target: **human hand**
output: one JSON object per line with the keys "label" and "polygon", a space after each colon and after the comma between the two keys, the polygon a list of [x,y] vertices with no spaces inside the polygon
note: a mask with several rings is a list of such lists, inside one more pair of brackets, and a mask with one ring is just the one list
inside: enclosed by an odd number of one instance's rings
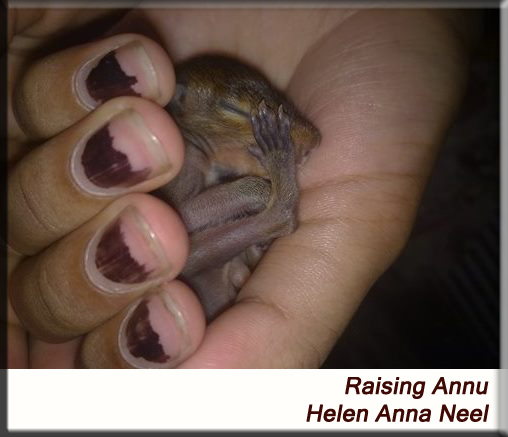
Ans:
{"label": "human hand", "polygon": [[[180,285],[179,311],[187,316],[185,332],[193,334],[188,354],[197,349],[189,358],[178,363],[179,367],[316,367],[321,364],[371,285],[397,255],[408,236],[421,194],[435,155],[458,102],[465,78],[465,19],[457,13],[410,11],[349,11],[341,10],[183,11],[169,9],[164,12],[149,10],[128,15],[119,30],[135,30],[140,14],[159,34],[174,63],[196,52],[218,50],[239,56],[260,67],[275,84],[284,90],[321,131],[322,143],[301,171],[300,225],[296,232],[275,242],[238,296],[237,303],[208,326],[203,338],[202,316],[188,289]],[[124,365],[113,351],[119,324],[125,314],[124,310],[86,337],[82,353],[90,365]],[[57,363],[72,363],[79,340],[57,346],[34,341],[31,356],[40,357],[39,366],[57,367]],[[57,359],[48,361],[48,352],[59,350]],[[247,22],[251,31],[243,32]]]}
{"label": "human hand", "polygon": [[[145,308],[160,316],[156,322],[175,332],[188,316],[194,321],[186,331],[185,344],[174,334],[169,336],[172,345],[162,353],[172,355],[172,365],[196,348],[203,335],[204,321],[199,303],[190,290],[177,281],[157,287],[160,282],[173,279],[183,267],[188,251],[186,231],[178,216],[168,205],[146,193],[166,183],[178,173],[183,161],[183,143],[177,127],[162,106],[168,103],[175,87],[173,68],[163,49],[147,38],[131,34],[119,35],[61,51],[37,60],[34,53],[56,32],[67,26],[75,26],[97,14],[91,11],[23,11],[11,16],[9,55],[9,154],[11,165],[8,182],[9,298],[9,367],[72,367],[76,364],[81,336],[100,326],[112,335],[100,337],[105,340],[118,333],[120,327],[113,322],[126,318],[126,305],[150,291],[150,298],[141,303],[124,327],[129,348],[139,355],[140,348],[152,348],[148,353],[159,353],[160,346],[147,344],[146,331],[136,331],[143,322],[140,312]],[[173,303],[184,308],[173,318],[163,309]],[[111,348],[110,363],[115,359],[127,366],[117,349]],[[31,141],[37,144],[31,149],[27,146]],[[28,342],[24,328],[30,331]]]}

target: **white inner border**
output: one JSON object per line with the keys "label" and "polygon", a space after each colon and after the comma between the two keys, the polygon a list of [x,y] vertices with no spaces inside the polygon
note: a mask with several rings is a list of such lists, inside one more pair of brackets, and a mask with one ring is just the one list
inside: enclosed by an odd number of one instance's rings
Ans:
{"label": "white inner border", "polygon": [[[411,430],[430,431],[434,430],[493,431],[498,428],[498,370],[453,369],[449,370],[406,370],[360,370],[354,369],[286,370],[12,370],[8,372],[8,431],[37,430],[114,430],[240,430],[379,430]],[[376,395],[344,394],[348,376],[376,382],[378,377],[385,381],[426,381],[424,395],[418,400],[407,394]],[[369,410],[368,423],[344,422],[306,422],[309,404],[326,409],[350,408],[354,409],[365,408]],[[456,395],[430,394],[440,377],[445,377],[447,381],[482,381],[488,381],[487,395]],[[391,409],[431,409],[431,421],[427,423],[374,422],[384,403]],[[450,409],[456,404],[458,409],[489,409],[486,422],[438,422],[443,403]]]}

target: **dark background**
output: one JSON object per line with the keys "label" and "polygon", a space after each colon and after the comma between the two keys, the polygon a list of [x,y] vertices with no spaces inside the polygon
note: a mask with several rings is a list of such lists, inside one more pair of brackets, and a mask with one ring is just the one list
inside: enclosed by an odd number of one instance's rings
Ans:
{"label": "dark background", "polygon": [[412,235],[399,258],[376,283],[325,363],[323,368],[500,368],[499,330],[500,271],[499,256],[500,113],[499,10],[480,10],[476,11],[483,16],[484,30],[482,39],[471,59],[470,78],[463,104],[442,148],[423,199]]}

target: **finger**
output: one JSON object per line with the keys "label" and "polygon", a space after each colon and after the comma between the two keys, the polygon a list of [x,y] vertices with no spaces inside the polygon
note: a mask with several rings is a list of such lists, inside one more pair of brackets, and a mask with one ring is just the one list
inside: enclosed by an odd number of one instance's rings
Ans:
{"label": "finger", "polygon": [[9,246],[21,254],[33,254],[65,235],[93,216],[116,198],[129,192],[149,192],[166,183],[178,173],[183,161],[183,143],[178,129],[166,111],[154,103],[135,97],[121,97],[109,101],[90,114],[83,120],[35,149],[20,161],[9,174],[8,185],[8,206]]}
{"label": "finger", "polygon": [[6,368],[11,369],[24,369],[28,368],[28,352],[26,335],[26,331],[21,326],[15,325],[7,325],[7,343],[8,347]]}
{"label": "finger", "polygon": [[16,84],[20,79],[27,66],[36,56],[42,57],[42,52],[49,53],[82,43],[91,41],[103,36],[104,30],[112,27],[127,11],[121,10],[95,9],[91,8],[81,9],[76,8],[66,9],[46,9],[42,8],[32,9],[24,8],[20,9],[8,8],[8,39],[7,110],[8,135],[10,140],[8,146],[9,163],[27,152],[26,136],[16,121],[13,109],[13,93]]}
{"label": "finger", "polygon": [[37,369],[67,369],[76,368],[77,356],[82,339],[81,337],[64,343],[56,344],[47,343],[43,341],[31,338],[29,351],[30,361],[29,367]]}
{"label": "finger", "polygon": [[9,295],[14,309],[23,325],[36,337],[49,342],[61,342],[88,332],[119,311],[132,300],[137,298],[145,291],[161,282],[175,277],[183,267],[188,251],[187,231],[178,216],[167,204],[151,196],[143,194],[130,194],[114,202],[90,221],[34,257],[25,259],[18,265],[9,282]]}
{"label": "finger", "polygon": [[17,85],[14,94],[14,110],[18,123],[28,136],[37,139],[50,137],[60,132],[82,118],[90,111],[111,98],[128,95],[140,96],[162,105],[168,104],[174,88],[174,70],[164,50],[153,41],[143,36],[132,34],[123,34],[64,50],[45,57],[30,65]]}
{"label": "finger", "polygon": [[304,170],[299,212],[299,227],[294,234],[280,239],[273,244],[240,294],[236,303],[210,325],[200,348],[181,367],[317,367],[321,365],[372,284],[396,257],[406,241],[431,164],[458,102],[464,82],[464,58],[459,45],[442,21],[427,13],[413,12],[389,14],[382,10],[357,13],[321,42],[302,63],[292,86],[301,102],[308,103],[308,112],[323,134],[321,147],[312,155]]}
{"label": "finger", "polygon": [[201,342],[205,329],[205,318],[200,304],[195,294],[185,285],[178,281],[171,281],[162,285],[87,335],[83,344],[80,357],[82,366],[90,368],[173,368],[192,354]]}
{"label": "finger", "polygon": [[7,359],[6,368],[12,369],[15,368],[28,368],[28,357],[27,334],[23,327],[17,324],[7,323],[2,321],[2,323],[6,325],[7,335]]}
{"label": "finger", "polygon": [[6,320],[4,318],[0,321],[6,329],[7,333],[7,368],[11,369],[14,368],[28,368],[29,364],[28,351],[28,343],[27,332],[20,323],[12,307],[11,303],[7,299],[6,304],[7,302]]}

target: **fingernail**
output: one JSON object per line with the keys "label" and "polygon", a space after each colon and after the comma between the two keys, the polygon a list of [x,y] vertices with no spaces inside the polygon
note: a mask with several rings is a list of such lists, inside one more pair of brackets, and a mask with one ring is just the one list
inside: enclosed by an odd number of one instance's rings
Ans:
{"label": "fingernail", "polygon": [[112,119],[88,138],[77,146],[71,158],[71,172],[78,185],[88,193],[98,195],[110,195],[123,193],[133,186],[159,175],[170,168],[170,163],[166,152],[160,141],[147,127],[142,117],[133,110],[127,110]]}
{"label": "fingernail", "polygon": [[125,209],[109,224],[92,238],[85,253],[85,264],[87,273],[90,280],[94,285],[106,292],[120,293],[143,288],[150,286],[166,278],[171,271],[171,265],[161,244],[147,221],[136,207],[130,206]]}
{"label": "fingernail", "polygon": [[127,315],[121,326],[119,334],[119,347],[124,359],[134,367],[141,368],[164,368],[173,367],[177,364],[185,349],[190,344],[184,318],[166,290],[142,299]]}
{"label": "fingernail", "polygon": [[137,40],[110,51],[97,59],[93,59],[84,64],[76,76],[75,86],[77,94],[81,101],[89,110],[114,97],[131,95],[154,99],[158,96],[158,83],[154,67],[142,44]]}

